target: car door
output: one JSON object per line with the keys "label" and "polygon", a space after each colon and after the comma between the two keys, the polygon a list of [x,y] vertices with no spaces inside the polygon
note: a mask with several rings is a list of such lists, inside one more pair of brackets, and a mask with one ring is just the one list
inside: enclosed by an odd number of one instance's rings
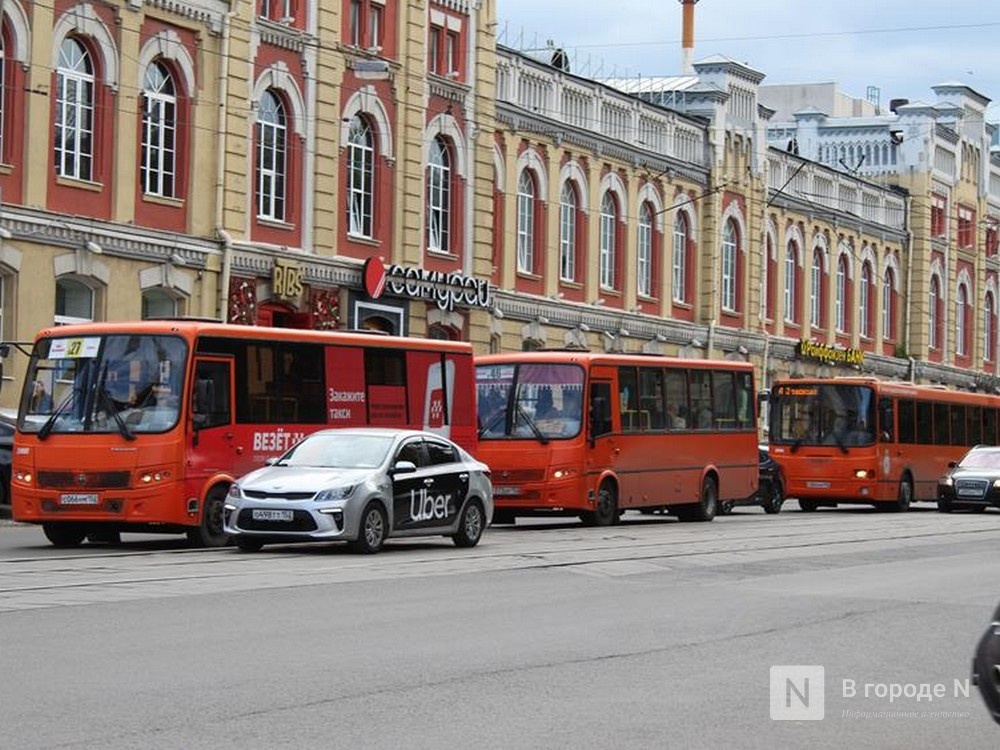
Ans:
{"label": "car door", "polygon": [[433,477],[428,471],[426,455],[423,438],[409,438],[400,444],[391,465],[394,466],[401,461],[410,461],[416,466],[416,470],[408,473],[396,474],[392,477],[393,495],[393,530],[406,531],[428,525],[424,519],[428,496],[432,497]]}
{"label": "car door", "polygon": [[433,526],[450,526],[454,524],[468,495],[470,482],[469,469],[461,459],[454,445],[439,440],[427,439],[425,445],[429,469],[434,472],[434,486],[437,498],[443,498],[443,504],[438,500],[438,508],[444,514],[435,516]]}

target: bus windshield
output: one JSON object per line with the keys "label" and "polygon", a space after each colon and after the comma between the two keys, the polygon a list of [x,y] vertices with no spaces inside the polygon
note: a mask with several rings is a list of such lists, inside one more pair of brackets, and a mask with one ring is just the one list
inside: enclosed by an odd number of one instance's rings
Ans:
{"label": "bus windshield", "polygon": [[571,364],[522,363],[477,366],[479,433],[481,439],[534,439],[543,443],[551,439],[575,437],[582,428],[584,371],[580,366]]}
{"label": "bus windshield", "polygon": [[847,447],[870,445],[876,441],[875,401],[873,389],[868,386],[814,383],[781,385],[771,394],[769,442],[773,444],[790,444],[794,450],[803,445],[826,445],[835,446],[846,452]]}
{"label": "bus windshield", "polygon": [[131,440],[138,433],[163,432],[174,427],[178,420],[188,348],[181,338],[172,336],[138,335],[103,335],[45,338],[36,342],[29,365],[20,405],[18,426],[20,430],[37,434],[42,440],[52,433],[118,433]]}

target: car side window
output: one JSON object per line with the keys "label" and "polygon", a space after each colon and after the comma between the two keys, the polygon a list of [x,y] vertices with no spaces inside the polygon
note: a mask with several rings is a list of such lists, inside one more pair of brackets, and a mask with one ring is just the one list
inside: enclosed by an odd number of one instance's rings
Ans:
{"label": "car side window", "polygon": [[415,464],[418,468],[425,465],[424,453],[421,440],[411,440],[402,446],[397,454],[396,461],[409,461]]}
{"label": "car side window", "polygon": [[453,446],[434,441],[425,441],[429,465],[436,465],[453,463],[458,461],[458,457]]}

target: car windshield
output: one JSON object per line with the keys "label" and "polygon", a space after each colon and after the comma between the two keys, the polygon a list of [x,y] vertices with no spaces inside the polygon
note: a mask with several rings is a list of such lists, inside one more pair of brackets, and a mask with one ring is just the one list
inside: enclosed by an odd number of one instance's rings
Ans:
{"label": "car windshield", "polygon": [[963,468],[982,469],[1000,469],[1000,451],[978,451],[972,450],[960,461],[959,466]]}
{"label": "car windshield", "polygon": [[771,398],[769,440],[771,444],[790,444],[794,449],[802,445],[826,445],[841,447],[871,445],[875,440],[875,424],[874,392],[871,387],[855,385],[812,383],[784,384],[774,389]]}
{"label": "car windshield", "polygon": [[29,365],[19,411],[19,426],[22,431],[37,433],[42,440],[51,433],[85,432],[94,433],[120,433],[123,437],[132,438],[138,433],[167,431],[178,423],[187,357],[187,346],[181,338],[174,336],[132,334],[42,338],[36,342]]}
{"label": "car windshield", "polygon": [[524,438],[546,442],[550,439],[572,437],[578,434],[582,426],[584,370],[573,364],[522,363],[477,366],[477,393],[479,431],[481,439]]}
{"label": "car windshield", "polygon": [[305,438],[293,447],[277,460],[276,465],[285,466],[335,468],[375,468],[383,463],[392,447],[394,440],[389,436],[361,435],[354,433],[342,434],[314,434]]}

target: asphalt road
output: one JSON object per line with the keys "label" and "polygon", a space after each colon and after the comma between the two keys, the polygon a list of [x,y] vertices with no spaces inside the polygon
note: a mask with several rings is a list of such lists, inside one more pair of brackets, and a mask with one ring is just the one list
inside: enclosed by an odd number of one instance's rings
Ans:
{"label": "asphalt road", "polygon": [[[954,693],[968,677],[972,650],[1000,596],[1000,513],[942,515],[926,509],[898,515],[846,509],[799,513],[793,504],[776,518],[748,508],[706,525],[630,515],[610,530],[540,521],[493,529],[474,550],[457,550],[446,540],[394,542],[378,557],[355,556],[338,547],[269,548],[254,556],[226,550],[187,550],[177,539],[126,536],[124,546],[54,550],[35,527],[0,526],[0,746],[7,748],[470,748],[997,748],[1000,734],[975,691]],[[773,665],[823,666],[823,720],[771,720],[769,678]],[[944,695],[931,701],[877,695],[883,685],[944,685]],[[856,682],[857,695],[844,696],[844,679]],[[814,678],[809,709],[819,704]]]}

